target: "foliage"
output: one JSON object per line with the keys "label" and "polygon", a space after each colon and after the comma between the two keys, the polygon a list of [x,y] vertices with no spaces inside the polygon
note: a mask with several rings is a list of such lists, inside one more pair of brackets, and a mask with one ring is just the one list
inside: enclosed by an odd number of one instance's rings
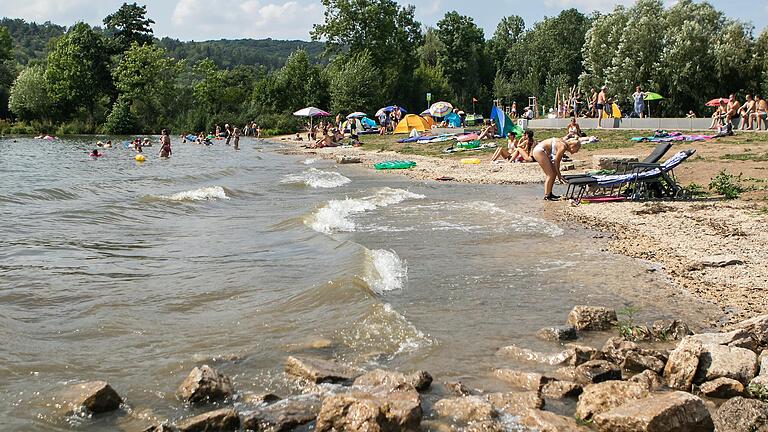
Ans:
{"label": "foliage", "polygon": [[290,41],[282,41],[269,39],[257,40],[248,39],[240,40],[196,41],[184,42],[168,38],[163,38],[156,42],[161,47],[165,49],[170,57],[178,59],[186,59],[192,65],[209,58],[220,68],[230,69],[242,65],[251,65],[262,66],[269,70],[278,69],[284,65],[288,57],[295,51],[301,49],[307,52],[312,62],[317,64],[325,44],[318,42]]}
{"label": "foliage", "polygon": [[9,104],[9,108],[22,120],[33,120],[40,119],[46,121],[52,119],[55,108],[48,93],[47,83],[45,79],[45,67],[39,66],[31,66],[23,70],[15,80],[11,89]]}
{"label": "foliage", "polygon": [[460,106],[467,106],[472,104],[472,99],[488,92],[487,85],[493,75],[491,63],[487,55],[483,31],[476,25],[471,17],[463,16],[455,12],[449,12],[437,23],[438,35],[441,46],[438,52],[438,63],[442,70],[443,75],[455,93],[457,100],[454,102]]}
{"label": "foliage", "polygon": [[21,19],[17,19],[3,18],[0,22],[0,28],[7,29],[13,41],[14,55],[16,61],[22,65],[26,65],[32,61],[44,59],[50,42],[62,36],[67,31],[65,27],[49,23],[39,24],[33,22],[29,23]]}
{"label": "foliage", "polygon": [[378,106],[383,103],[383,96],[377,84],[380,71],[372,63],[371,55],[366,51],[346,56],[340,56],[326,69],[326,73],[330,96],[331,110],[338,113],[349,113],[363,110],[369,107]]}
{"label": "foliage", "polygon": [[750,383],[747,389],[749,396],[756,399],[764,401],[768,401],[768,387],[757,383]]}
{"label": "foliage", "polygon": [[110,37],[115,50],[120,53],[127,51],[133,44],[142,45],[152,44],[153,40],[153,32],[151,25],[155,23],[153,20],[146,18],[146,6],[140,6],[136,3],[131,4],[123,3],[123,5],[114,13],[107,16],[103,21],[107,33]]}
{"label": "foliage", "polygon": [[283,114],[290,113],[307,106],[327,106],[328,102],[327,88],[319,67],[311,64],[307,51],[298,50],[289,57],[284,67],[268,76],[256,84],[253,93],[253,106],[256,114]]}
{"label": "foliage", "polygon": [[726,172],[725,170],[722,170],[712,179],[709,185],[709,189],[720,195],[724,196],[727,199],[736,199],[746,190],[741,183],[742,174],[735,176]]}
{"label": "foliage", "polygon": [[104,127],[104,132],[115,134],[130,134],[135,132],[138,124],[137,120],[131,109],[131,104],[126,100],[121,98],[114,103],[111,111],[106,120]]}
{"label": "foliage", "polygon": [[632,306],[627,306],[617,311],[617,314],[620,318],[618,322],[618,329],[621,336],[630,341],[642,339],[646,337],[648,332],[647,327],[636,324],[634,319],[639,309]]}
{"label": "foliage", "polygon": [[691,197],[695,197],[706,196],[707,194],[703,186],[696,183],[691,183],[683,188],[686,196]]}
{"label": "foliage", "polygon": [[0,27],[0,61],[13,60],[13,43],[8,29],[4,27]]}

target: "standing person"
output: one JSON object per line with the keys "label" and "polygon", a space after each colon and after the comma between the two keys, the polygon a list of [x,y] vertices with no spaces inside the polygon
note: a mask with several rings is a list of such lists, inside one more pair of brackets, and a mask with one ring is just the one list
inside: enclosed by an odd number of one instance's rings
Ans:
{"label": "standing person", "polygon": [[232,138],[232,132],[233,127],[231,125],[227,124],[225,125],[226,141],[226,145],[229,146]]}
{"label": "standing person", "polygon": [[165,129],[161,130],[160,144],[161,146],[159,154],[160,157],[166,158],[170,157],[172,153],[170,137]]}
{"label": "standing person", "polygon": [[606,106],[606,94],[607,86],[603,85],[601,90],[597,97],[595,104],[595,111],[598,118],[598,128],[602,128],[602,119],[604,110]]}
{"label": "standing person", "polygon": [[378,118],[380,126],[380,135],[384,135],[387,131],[388,127],[389,115],[385,112],[381,112],[381,113]]}
{"label": "standing person", "polygon": [[221,128],[217,123],[215,126],[215,136],[216,138],[220,137],[221,133]]}
{"label": "standing person", "polygon": [[514,100],[511,107],[510,116],[510,117],[514,119],[518,117],[516,100],[515,102]]}
{"label": "standing person", "polygon": [[342,123],[341,121],[342,117],[340,113],[338,113],[335,118],[335,124],[337,129],[342,130]]}
{"label": "standing person", "polygon": [[592,88],[588,102],[588,107],[590,115],[590,117],[594,118],[596,114],[596,111],[595,106],[597,102],[597,94],[594,88]]}
{"label": "standing person", "polygon": [[581,145],[578,140],[570,140],[566,141],[560,138],[550,138],[539,143],[535,146],[532,152],[532,156],[539,164],[547,178],[546,177],[545,183],[544,200],[551,201],[555,201],[561,198],[552,193],[554,184],[557,179],[563,181],[560,169],[560,164],[566,152],[573,154],[577,153],[580,149]]}
{"label": "standing person", "polygon": [[644,99],[647,93],[642,92],[640,86],[637,86],[635,92],[632,96],[634,100],[634,114],[639,118],[644,118]]}
{"label": "standing person", "polygon": [[239,144],[241,132],[239,128],[235,127],[233,127],[233,132],[234,140],[233,144],[235,150],[239,150]]}

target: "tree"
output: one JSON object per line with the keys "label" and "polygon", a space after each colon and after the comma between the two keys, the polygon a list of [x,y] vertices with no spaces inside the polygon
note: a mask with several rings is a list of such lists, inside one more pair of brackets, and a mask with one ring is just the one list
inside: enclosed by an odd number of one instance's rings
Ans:
{"label": "tree", "polygon": [[307,52],[300,49],[293,53],[288,59],[285,66],[259,82],[253,92],[253,99],[254,107],[258,114],[288,114],[307,106],[315,106],[324,107],[328,105],[327,85],[323,79],[320,69],[316,66],[311,64]]}
{"label": "tree", "polygon": [[136,3],[131,4],[123,3],[123,5],[114,13],[106,17],[103,21],[108,34],[113,38],[114,46],[117,52],[124,52],[130,48],[133,43],[140,45],[152,44],[153,40],[153,32],[151,25],[155,23],[153,20],[146,18],[146,6],[140,6]]}
{"label": "tree", "polygon": [[445,50],[445,46],[439,38],[437,32],[434,27],[427,27],[427,28],[424,34],[423,43],[418,49],[420,65],[435,68],[438,64],[439,57],[441,51]]}
{"label": "tree", "polygon": [[46,122],[50,121],[54,116],[55,108],[48,93],[45,77],[45,68],[39,65],[24,68],[14,82],[10,92],[9,107],[12,112],[20,119],[26,121],[39,120]]}
{"label": "tree", "polygon": [[13,60],[13,42],[8,29],[4,27],[0,27],[0,61]]}
{"label": "tree", "polygon": [[476,25],[471,17],[463,16],[455,12],[449,12],[437,23],[438,37],[442,45],[439,55],[439,63],[444,75],[457,97],[457,104],[464,106],[471,105],[473,97],[477,97],[489,84],[490,79],[488,74],[489,63],[485,48],[485,41],[483,31]]}
{"label": "tree", "polygon": [[593,20],[591,26],[585,35],[585,42],[582,49],[583,63],[583,71],[580,77],[581,90],[596,89],[609,82],[609,70],[614,63],[616,48],[621,42],[623,31],[627,24],[628,16],[626,9],[622,6],[617,6],[611,14],[596,16]]}
{"label": "tree", "polygon": [[332,112],[349,113],[356,111],[375,109],[383,104],[383,96],[377,85],[380,72],[372,62],[370,54],[366,51],[346,57],[339,57],[326,69],[326,73],[330,96]]}
{"label": "tree", "polygon": [[73,113],[79,108],[85,108],[90,115],[90,120],[93,121],[93,112],[97,99],[111,88],[111,79],[108,69],[108,55],[103,37],[84,23],[77,23],[61,38],[56,43],[47,58],[46,79],[51,97],[55,103],[63,107],[69,107],[69,113]]}
{"label": "tree", "polygon": [[12,39],[7,29],[0,27],[0,117],[5,117],[8,113],[8,100],[11,86],[16,76],[16,67],[14,59]]}
{"label": "tree", "polygon": [[132,111],[130,102],[129,102],[122,98],[119,98],[113,105],[104,125],[105,132],[113,134],[130,134],[136,132],[138,125],[138,121]]}
{"label": "tree", "polygon": [[525,23],[523,18],[517,15],[513,15],[508,17],[504,17],[497,26],[496,30],[493,37],[488,43],[490,52],[498,68],[501,68],[506,59],[507,53],[510,47],[518,43],[522,37],[525,31]]}

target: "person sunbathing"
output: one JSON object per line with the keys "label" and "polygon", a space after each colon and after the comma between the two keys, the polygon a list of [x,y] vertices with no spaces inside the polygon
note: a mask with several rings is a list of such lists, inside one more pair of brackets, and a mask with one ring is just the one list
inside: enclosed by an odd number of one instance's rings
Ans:
{"label": "person sunbathing", "polygon": [[512,153],[516,150],[518,142],[514,134],[511,132],[507,134],[508,147],[506,149],[502,146],[498,147],[491,159],[491,163],[492,163],[498,160],[503,160],[510,161],[510,157]]}
{"label": "person sunbathing", "polygon": [[572,117],[569,126],[568,124],[567,135],[562,139],[567,140],[573,138],[580,138],[584,135],[575,117]]}
{"label": "person sunbathing", "polygon": [[736,98],[734,94],[731,94],[728,101],[725,119],[725,123],[727,124],[731,123],[732,119],[739,116],[739,111],[741,108],[741,104]]}
{"label": "person sunbathing", "polygon": [[728,110],[726,101],[721,99],[719,105],[715,111],[712,116],[712,122],[709,129],[716,129],[725,119],[726,114]]}
{"label": "person sunbathing", "polygon": [[498,160],[505,160],[509,162],[532,162],[533,160],[530,153],[535,143],[533,139],[533,131],[527,130],[519,140],[515,138],[514,134],[510,132],[507,136],[508,140],[508,148],[499,147],[494,154],[491,160],[492,163]]}
{"label": "person sunbathing", "polygon": [[755,109],[755,101],[751,95],[746,95],[746,99],[744,105],[739,109],[740,125],[740,130],[746,130],[749,124],[751,115]]}
{"label": "person sunbathing", "polygon": [[[755,95],[755,108],[754,112],[750,116],[750,122],[749,129],[761,130],[761,122],[768,124],[768,103],[763,99],[759,96]],[[757,123],[755,127],[755,122]]]}
{"label": "person sunbathing", "polygon": [[478,138],[480,140],[488,139],[492,139],[495,136],[496,132],[496,128],[495,124],[492,120],[489,124],[488,123],[481,132]]}

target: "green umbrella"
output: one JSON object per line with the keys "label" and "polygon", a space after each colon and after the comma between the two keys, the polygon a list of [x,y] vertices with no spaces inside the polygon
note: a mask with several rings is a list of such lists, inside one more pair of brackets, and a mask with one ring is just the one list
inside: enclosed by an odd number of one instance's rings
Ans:
{"label": "green umbrella", "polygon": [[647,101],[651,101],[664,99],[665,98],[657,93],[651,92],[646,92],[644,98]]}

